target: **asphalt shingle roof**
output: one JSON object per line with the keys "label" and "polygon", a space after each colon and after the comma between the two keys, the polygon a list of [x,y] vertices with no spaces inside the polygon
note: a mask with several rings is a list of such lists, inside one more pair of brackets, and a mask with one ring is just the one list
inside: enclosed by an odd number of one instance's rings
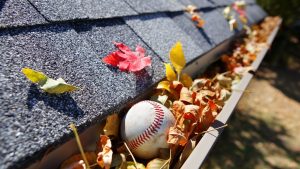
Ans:
{"label": "asphalt shingle roof", "polygon": [[[204,0],[200,4],[199,0],[152,0],[148,1],[136,0],[88,0],[84,1],[78,0],[73,1],[67,0],[1,0],[0,5],[0,106],[0,168],[24,168],[36,160],[41,159],[48,148],[63,143],[72,137],[68,125],[72,122],[76,124],[81,131],[104,118],[107,114],[122,107],[149,89],[164,77],[164,69],[163,62],[168,62],[168,53],[173,44],[178,41],[182,41],[187,61],[190,62],[235,34],[229,30],[228,24],[223,17],[222,9],[233,1]],[[124,72],[104,64],[101,59],[115,49],[112,41],[122,42],[133,49],[139,44],[144,47],[152,58],[152,66],[135,74]],[[53,78],[61,77],[71,84],[77,85],[81,89],[69,94],[57,95],[49,95],[38,89],[36,85],[30,83],[21,72],[22,67],[28,67],[43,72]],[[203,29],[197,28],[184,11],[184,7],[190,3],[197,6],[206,23]],[[253,1],[247,10],[251,24],[259,21],[265,17],[266,13]]]}

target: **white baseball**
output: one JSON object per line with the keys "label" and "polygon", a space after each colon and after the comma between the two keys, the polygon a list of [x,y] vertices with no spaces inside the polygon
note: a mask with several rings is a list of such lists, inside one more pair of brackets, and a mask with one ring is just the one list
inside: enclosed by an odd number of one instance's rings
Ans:
{"label": "white baseball", "polygon": [[123,139],[127,144],[132,152],[135,156],[144,159],[148,159],[153,158],[157,156],[160,148],[168,148],[167,137],[169,127],[173,126],[175,122],[175,118],[168,108],[156,102],[152,101],[142,101],[132,106],[129,110],[122,121],[121,128],[121,135]]}

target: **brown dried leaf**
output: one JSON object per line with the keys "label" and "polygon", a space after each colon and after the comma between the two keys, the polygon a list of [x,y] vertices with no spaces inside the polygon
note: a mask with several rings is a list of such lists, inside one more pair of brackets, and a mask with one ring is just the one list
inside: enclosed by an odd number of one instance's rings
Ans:
{"label": "brown dried leaf", "polygon": [[179,81],[172,81],[170,84],[170,88],[174,90],[179,93],[184,85]]}
{"label": "brown dried leaf", "polygon": [[199,109],[200,107],[196,105],[186,105],[184,110],[184,114],[183,118],[188,120],[195,121],[199,118],[198,115]]}
{"label": "brown dried leaf", "polygon": [[113,114],[109,116],[108,116],[106,120],[106,123],[103,130],[104,130],[104,134],[108,136],[117,137],[118,137],[118,133],[119,129],[120,119],[118,115],[117,114]]}
{"label": "brown dried leaf", "polygon": [[104,135],[100,135],[100,139],[98,143],[98,147],[101,147],[102,151],[98,153],[97,162],[100,167],[107,169],[109,169],[111,165],[112,161],[112,159],[113,151],[111,150],[112,146],[111,140],[110,140],[108,136]]}
{"label": "brown dried leaf", "polygon": [[189,139],[187,143],[182,151],[181,155],[180,155],[179,159],[176,163],[174,167],[174,169],[179,169],[189,156],[196,146],[197,142],[197,136],[192,137],[194,138]]}
{"label": "brown dried leaf", "polygon": [[183,115],[185,107],[185,104],[183,102],[179,101],[174,101],[173,104],[172,108],[172,112],[174,116],[176,119],[180,117],[182,115]]}
{"label": "brown dried leaf", "polygon": [[[85,169],[86,167],[85,165],[82,157],[81,154],[78,154],[74,155],[70,157],[61,164],[60,169]],[[85,152],[85,155],[89,163],[92,164],[96,162],[96,158],[97,158],[96,154],[93,152]]]}
{"label": "brown dried leaf", "polygon": [[185,135],[182,131],[175,127],[170,127],[168,135],[168,141],[166,141],[170,144],[176,145],[180,145],[184,146],[187,142],[187,139]]}
{"label": "brown dried leaf", "polygon": [[184,87],[181,89],[180,96],[180,101],[187,103],[188,103],[192,104],[193,102],[193,94],[192,92],[187,89],[189,88]]}

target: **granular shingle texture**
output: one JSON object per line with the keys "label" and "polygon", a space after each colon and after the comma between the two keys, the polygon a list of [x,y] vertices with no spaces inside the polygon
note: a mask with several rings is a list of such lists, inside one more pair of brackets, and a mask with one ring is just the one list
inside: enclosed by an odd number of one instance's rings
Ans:
{"label": "granular shingle texture", "polygon": [[[203,18],[205,21],[206,22],[203,27],[204,31],[206,32],[208,37],[216,44],[218,44],[222,42],[232,36],[234,33],[231,31],[228,23],[222,14],[220,10],[205,10],[207,11],[203,11]],[[217,22],[218,26],[214,26]]]}
{"label": "granular shingle texture", "polygon": [[[170,48],[178,41],[182,42],[188,64],[227,39],[231,38],[236,33],[229,30],[229,26],[222,14],[222,9],[233,1],[205,0],[201,1],[195,0],[153,0],[147,1],[135,0],[19,0],[1,0],[0,5],[0,107],[0,169],[12,168],[16,169],[25,168],[37,160],[40,160],[49,148],[58,146],[72,138],[68,125],[72,122],[76,124],[80,132],[98,122],[113,111],[117,111],[133,101],[150,89],[163,78],[165,73],[163,62],[168,62]],[[124,72],[103,63],[102,58],[116,50],[113,41],[122,42],[134,50],[138,44],[146,49],[147,55],[151,55],[152,65],[137,73]],[[35,85],[29,82],[21,72],[25,66],[43,72],[53,78],[63,78],[68,83],[77,86],[81,89],[68,94],[56,95],[46,94]],[[184,7],[190,4],[196,5],[205,21],[203,29],[197,28],[191,20],[189,15],[184,12]],[[266,14],[260,7],[254,4],[247,9],[247,15],[252,24],[264,18]]]}
{"label": "granular shingle texture", "polygon": [[199,8],[203,8],[214,7],[214,2],[213,2],[210,0],[200,0],[202,1],[196,0],[179,0],[182,4],[186,6],[191,5],[195,5],[199,10]]}
{"label": "granular shingle texture", "polygon": [[118,16],[133,15],[137,13],[126,3],[122,0],[83,0],[85,1],[79,0],[30,0],[36,7],[48,20],[55,21],[65,20],[80,19],[90,18],[95,19],[116,17]]}
{"label": "granular shingle texture", "polygon": [[180,3],[176,1],[172,0],[146,0],[148,1],[142,0],[125,0],[130,6],[134,8],[137,12],[142,13],[151,13],[163,11],[179,11],[184,9],[184,6]]}
{"label": "granular shingle texture", "polygon": [[170,16],[177,25],[189,35],[197,45],[202,47],[200,48],[205,52],[211,49],[215,44],[207,35],[202,28],[198,28],[196,25],[196,23],[191,20],[191,16],[189,14],[177,13],[172,13],[174,14],[170,14]]}
{"label": "granular shingle texture", "polygon": [[159,56],[163,58],[163,60],[168,62],[169,52],[170,48],[178,41],[179,41],[183,44],[183,48],[185,53],[186,61],[190,61],[201,55],[203,52],[200,45],[199,47],[182,29],[178,27],[174,21],[164,14],[154,14],[150,15],[138,16],[133,17],[129,17],[125,18],[127,24],[147,43]]}
{"label": "granular shingle texture", "polygon": [[267,16],[267,14],[260,6],[256,5],[251,5],[246,8],[247,14],[247,18],[248,16],[249,22],[250,24],[254,24],[262,20]]}
{"label": "granular shingle texture", "polygon": [[27,25],[32,25],[44,23],[46,22],[44,18],[35,10],[33,6],[32,6],[25,0],[1,0],[0,3],[0,28],[9,27],[13,27]]}

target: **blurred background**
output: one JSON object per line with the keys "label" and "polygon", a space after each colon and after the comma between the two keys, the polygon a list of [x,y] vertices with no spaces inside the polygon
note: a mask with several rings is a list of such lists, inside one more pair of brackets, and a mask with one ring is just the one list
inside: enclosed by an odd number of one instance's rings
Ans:
{"label": "blurred background", "polygon": [[284,19],[280,30],[262,64],[244,94],[236,109],[228,123],[229,126],[226,128],[209,155],[202,168],[207,169],[291,169],[300,169],[300,41],[300,0],[256,0],[265,10],[270,16],[280,16]]}

